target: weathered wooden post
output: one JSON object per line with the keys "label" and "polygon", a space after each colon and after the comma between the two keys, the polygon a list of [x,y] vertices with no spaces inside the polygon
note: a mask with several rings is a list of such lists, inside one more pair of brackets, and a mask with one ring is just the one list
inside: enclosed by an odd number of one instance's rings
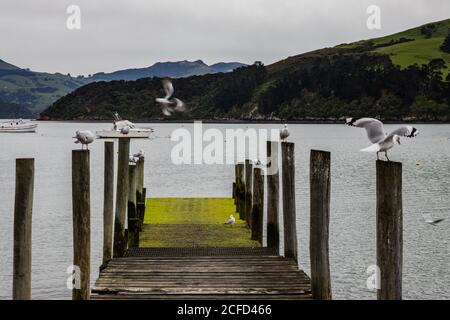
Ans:
{"label": "weathered wooden post", "polygon": [[245,159],[245,205],[244,218],[247,222],[247,224],[250,228],[252,226],[251,222],[252,200],[252,182],[253,170],[253,166],[251,161],[247,159],[246,161]]}
{"label": "weathered wooden post", "polygon": [[89,150],[72,150],[72,195],[73,217],[73,240],[74,266],[79,269],[79,274],[74,275],[80,277],[79,288],[75,286],[72,291],[72,300],[88,300],[90,297],[90,211],[90,157]]}
{"label": "weathered wooden post", "polygon": [[239,168],[237,162],[235,165],[235,180],[233,183],[233,195],[234,203],[236,208],[236,212],[239,212],[239,195],[238,197],[239,190],[238,192],[239,184]]}
{"label": "weathered wooden post", "polygon": [[136,206],[137,184],[136,186],[137,173],[137,169],[135,164],[129,164],[129,174],[128,197],[128,242],[128,247],[139,247],[139,219],[137,215]]}
{"label": "weathered wooden post", "polygon": [[114,209],[114,142],[110,142],[106,141],[104,145],[104,195],[103,218],[103,264],[107,263],[112,258],[113,252],[113,243]]}
{"label": "weathered wooden post", "polygon": [[315,299],[329,300],[332,298],[329,259],[329,227],[330,205],[331,176],[330,161],[330,152],[311,150],[310,161],[310,250],[311,272],[312,298]]}
{"label": "weathered wooden post", "polygon": [[295,162],[294,143],[284,142],[281,143],[282,157],[282,182],[283,204],[284,232],[284,241],[285,257],[294,258],[297,262],[297,243],[296,220],[295,188]]}
{"label": "weathered wooden post", "polygon": [[137,170],[137,183],[136,181],[137,187],[137,191],[136,214],[139,221],[138,225],[140,230],[142,229],[144,216],[145,214],[145,206],[146,196],[144,192],[145,190],[144,185],[145,163],[145,158],[141,156],[137,162],[136,166]]}
{"label": "weathered wooden post", "polygon": [[239,214],[239,218],[244,221],[244,217],[245,213],[244,214],[245,206],[245,168],[243,163],[238,163],[237,166],[237,175],[236,192],[237,200],[236,205],[237,211]]}
{"label": "weathered wooden post", "polygon": [[253,194],[251,220],[251,236],[252,240],[258,240],[262,245],[263,235],[263,219],[264,197],[264,177],[262,174],[262,168],[255,168],[253,175]]}
{"label": "weathered wooden post", "polygon": [[267,246],[276,250],[277,255],[279,252],[279,176],[278,153],[278,142],[267,141],[267,153],[268,167],[266,168],[267,184]]}
{"label": "weathered wooden post", "polygon": [[113,257],[122,257],[127,249],[127,236],[125,228],[128,197],[129,154],[130,146],[130,138],[119,138],[119,145],[118,164],[117,177],[116,200],[116,206],[114,230],[114,244]]}
{"label": "weathered wooden post", "polygon": [[136,184],[137,202],[142,202],[144,201],[143,197],[144,179],[144,175],[145,159],[144,157],[140,157],[136,163]]}
{"label": "weathered wooden post", "polygon": [[388,162],[377,160],[376,165],[377,210],[377,265],[380,271],[380,278],[379,288],[377,295],[379,300],[398,300],[402,299],[402,260],[403,248],[402,203],[402,164],[397,162]]}
{"label": "weathered wooden post", "polygon": [[147,191],[146,193],[146,188],[143,188],[142,198],[142,202],[138,202],[137,205],[137,209],[139,220],[139,226],[140,230],[142,229],[144,222],[146,207],[146,197]]}
{"label": "weathered wooden post", "polygon": [[16,159],[15,203],[14,212],[14,241],[13,248],[14,252],[13,263],[13,300],[31,300],[31,294],[32,242],[32,217],[34,186],[34,159]]}
{"label": "weathered wooden post", "polygon": [[232,185],[232,197],[234,201],[235,206],[236,204],[236,182],[233,182]]}

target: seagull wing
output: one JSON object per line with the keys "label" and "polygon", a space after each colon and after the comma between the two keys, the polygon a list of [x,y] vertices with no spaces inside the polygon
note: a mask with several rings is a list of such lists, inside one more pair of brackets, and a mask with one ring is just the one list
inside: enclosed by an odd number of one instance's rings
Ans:
{"label": "seagull wing", "polygon": [[437,224],[445,220],[444,218],[440,218],[442,219],[437,219],[433,221],[433,224]]}
{"label": "seagull wing", "polygon": [[166,94],[165,99],[170,99],[172,96],[174,92],[174,88],[172,83],[170,79],[166,78],[162,80],[162,84],[165,94]]}
{"label": "seagull wing", "polygon": [[411,138],[417,136],[418,134],[418,130],[415,128],[411,126],[403,126],[391,132],[386,138],[390,138],[394,136],[394,135],[398,135],[398,136]]}
{"label": "seagull wing", "polygon": [[348,118],[346,121],[346,125],[362,128],[366,130],[368,138],[372,143],[376,143],[381,141],[386,138],[386,134],[384,130],[384,127],[382,122],[376,119],[370,118],[363,118],[356,120],[352,118]]}
{"label": "seagull wing", "polygon": [[185,112],[187,110],[186,105],[184,102],[179,99],[175,98],[173,100],[175,101],[175,105],[174,110],[177,112]]}

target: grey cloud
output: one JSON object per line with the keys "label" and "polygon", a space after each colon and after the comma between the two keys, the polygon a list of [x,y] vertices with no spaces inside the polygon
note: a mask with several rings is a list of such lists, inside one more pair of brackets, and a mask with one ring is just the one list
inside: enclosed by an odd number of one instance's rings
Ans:
{"label": "grey cloud", "polygon": [[[202,59],[209,63],[221,61],[239,61],[249,63],[260,60],[268,64],[292,55],[319,48],[357,40],[385,35],[431,21],[445,19],[450,11],[450,1],[446,0],[289,0],[106,0],[3,0],[0,4],[0,31],[1,43],[0,58],[23,67],[29,67],[34,70],[78,74],[86,74],[101,71],[111,71],[123,68],[148,66],[158,61]],[[82,28],[79,32],[66,30],[66,7],[71,4],[80,5],[82,12]],[[366,28],[366,7],[372,4],[380,5],[382,12],[382,31],[371,31]]]}

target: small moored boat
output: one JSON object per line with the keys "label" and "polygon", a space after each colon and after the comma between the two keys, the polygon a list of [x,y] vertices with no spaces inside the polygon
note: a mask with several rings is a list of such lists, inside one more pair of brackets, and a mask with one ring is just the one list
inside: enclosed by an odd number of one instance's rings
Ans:
{"label": "small moored boat", "polygon": [[135,124],[127,120],[122,120],[118,113],[115,113],[114,116],[113,128],[110,130],[97,131],[96,134],[98,138],[102,139],[115,138],[119,138],[125,136],[121,133],[121,129],[127,126],[130,128],[129,132],[126,136],[130,138],[150,138],[150,136],[155,130],[151,128],[136,128]]}
{"label": "small moored boat", "polygon": [[29,122],[24,121],[21,119],[17,120],[12,120],[4,122],[0,122],[0,133],[32,133],[36,132],[37,126],[37,124],[27,123]]}

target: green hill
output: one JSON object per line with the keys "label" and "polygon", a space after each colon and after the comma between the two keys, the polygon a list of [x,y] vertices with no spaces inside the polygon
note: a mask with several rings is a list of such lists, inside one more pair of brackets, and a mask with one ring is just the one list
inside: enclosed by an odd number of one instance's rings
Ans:
{"label": "green hill", "polygon": [[[346,116],[370,116],[388,120],[411,120],[450,121],[450,86],[447,78],[449,55],[439,49],[449,31],[450,20],[432,23],[387,37],[362,41],[314,51],[291,57],[268,66],[257,63],[252,66],[239,68],[231,73],[199,76],[173,80],[177,96],[190,106],[190,112],[168,119],[218,119],[269,120],[281,119],[314,121],[319,120],[336,121]],[[53,119],[110,119],[113,111],[118,111],[121,115],[130,119],[150,120],[163,118],[154,98],[162,94],[160,78],[147,78],[134,81],[123,81],[101,82],[85,86],[55,102],[44,114]]]}
{"label": "green hill", "polygon": [[373,51],[377,53],[389,55],[393,63],[404,68],[414,64],[420,65],[425,64],[434,59],[443,59],[447,65],[447,70],[444,71],[444,76],[447,75],[450,69],[450,55],[441,51],[440,47],[444,41],[445,37],[448,36],[450,28],[450,19],[431,23],[388,36],[369,40],[356,42],[352,44],[339,46],[343,48],[354,48],[358,47],[371,46],[375,47]]}

